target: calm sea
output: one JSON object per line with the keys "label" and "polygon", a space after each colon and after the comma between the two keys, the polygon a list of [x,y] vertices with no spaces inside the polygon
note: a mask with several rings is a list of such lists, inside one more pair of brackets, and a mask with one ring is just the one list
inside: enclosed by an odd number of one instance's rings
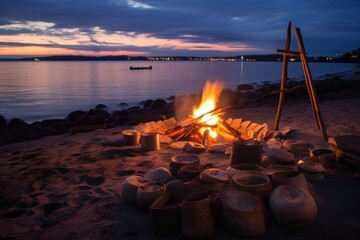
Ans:
{"label": "calm sea", "polygon": [[[188,61],[172,62],[149,62],[93,61],[85,62],[0,62],[0,114],[7,119],[18,117],[28,122],[51,118],[63,118],[70,112],[76,110],[87,110],[100,103],[106,104],[111,110],[122,109],[117,105],[122,102],[137,106],[141,100],[160,98],[166,98],[172,95],[180,95],[200,92],[206,80],[222,80],[227,88],[235,88],[237,84],[250,83],[260,83],[264,81],[276,82],[280,80],[282,63],[273,62],[192,62]],[[352,64],[318,63],[311,63],[310,67],[314,77],[346,70],[352,68]],[[289,77],[296,78],[304,77],[300,63],[289,63]],[[149,66],[153,66],[153,70],[129,70],[129,66]]]}

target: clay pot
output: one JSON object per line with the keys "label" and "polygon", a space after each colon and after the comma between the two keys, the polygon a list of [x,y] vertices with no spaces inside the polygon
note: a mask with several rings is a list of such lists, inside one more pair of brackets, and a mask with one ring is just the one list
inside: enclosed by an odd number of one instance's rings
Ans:
{"label": "clay pot", "polygon": [[314,199],[308,191],[303,188],[298,187],[289,185],[281,185],[273,190],[270,195],[269,202],[270,208],[273,216],[279,223],[292,228],[295,228],[303,226],[313,221],[317,214],[317,207],[316,203]]}
{"label": "clay pot", "polygon": [[304,174],[298,171],[294,170],[290,170],[288,171],[281,171],[273,173],[271,182],[274,188],[281,185],[291,185],[304,188],[304,189],[308,190],[308,185],[305,177]]}
{"label": "clay pot", "polygon": [[255,171],[262,172],[264,168],[257,164],[247,163],[241,163],[239,164],[233,164],[232,168],[234,168],[238,170],[251,170]]}
{"label": "clay pot", "polygon": [[232,150],[230,156],[230,166],[232,167],[237,164],[242,163],[247,163],[260,164],[261,160],[262,151],[262,147],[263,147],[261,143],[254,141],[251,144],[243,141],[237,140],[233,142],[232,146]]}
{"label": "clay pot", "polygon": [[185,196],[185,186],[184,181],[179,179],[174,179],[176,180],[171,181],[166,184],[167,191],[169,192],[170,198],[172,200],[182,200]]}
{"label": "clay pot", "polygon": [[150,151],[159,150],[160,148],[160,143],[159,134],[154,132],[149,132],[151,133],[145,133],[141,134],[141,138],[140,142],[141,144],[141,149],[144,151]]}
{"label": "clay pot", "polygon": [[143,185],[152,181],[148,179],[146,179],[140,176],[133,175],[131,176],[130,176],[123,181],[121,189],[121,196],[123,201],[128,204],[135,204],[137,203],[137,199],[136,197],[138,188]]}
{"label": "clay pot", "polygon": [[245,170],[240,172],[233,175],[231,181],[231,186],[243,191],[249,192],[255,194],[260,195],[263,200],[267,200],[270,193],[272,189],[272,186],[270,180],[266,174],[260,172],[248,170]]}
{"label": "clay pot", "polygon": [[272,175],[275,173],[285,171],[291,171],[296,169],[293,168],[288,166],[278,165],[273,165],[275,166],[270,166],[265,168],[262,172],[266,174],[270,179],[270,180],[272,179]]}
{"label": "clay pot", "polygon": [[325,171],[325,170],[324,166],[319,162],[314,160],[313,158],[304,158],[302,163],[299,163],[297,166],[297,170],[305,175],[305,177],[307,180],[312,182],[321,180],[322,178],[323,180],[323,174],[321,173]]}
{"label": "clay pot", "polygon": [[124,144],[129,146],[138,145],[140,141],[140,133],[138,131],[134,130],[124,130],[122,131],[124,142]]}
{"label": "clay pot", "polygon": [[138,188],[136,196],[137,204],[138,209],[142,211],[148,211],[151,204],[160,196],[165,192],[166,188],[166,187],[163,183],[155,182],[151,182],[141,186]]}
{"label": "clay pot", "polygon": [[173,177],[167,168],[162,167],[158,167],[158,168],[153,169],[148,172],[143,176],[146,178],[157,182],[166,183],[175,179]]}
{"label": "clay pot", "polygon": [[198,164],[200,163],[200,159],[197,155],[187,154],[180,154],[182,155],[177,155],[173,157],[172,157],[171,161],[169,165],[169,169],[171,173],[174,177],[177,177],[177,173],[180,167],[185,165],[194,164]]}
{"label": "clay pot", "polygon": [[192,194],[183,200],[181,204],[181,219],[183,232],[186,237],[191,238],[204,239],[213,237],[215,233],[215,223],[210,208],[211,199],[210,195],[206,194]]}
{"label": "clay pot", "polygon": [[329,149],[318,149],[310,151],[310,156],[313,157],[323,164],[322,165],[326,168],[333,168],[335,163],[336,157],[336,153],[333,151]]}
{"label": "clay pot", "polygon": [[215,221],[215,223],[221,223],[222,221],[222,216],[223,206],[221,198],[219,193],[212,193],[211,195],[210,210],[213,217]]}
{"label": "clay pot", "polygon": [[251,193],[246,192],[232,189],[228,194],[224,196],[223,203],[223,217],[225,225],[229,228],[230,231],[236,234],[241,237],[252,238],[257,237],[261,237],[265,235],[266,229],[264,213],[263,208],[263,204],[260,199],[260,198]]}
{"label": "clay pot", "polygon": [[150,213],[152,224],[152,228],[154,235],[161,236],[168,236],[177,233],[181,230],[181,209],[180,202],[175,202],[170,200],[170,196],[167,190],[150,206]]}
{"label": "clay pot", "polygon": [[177,174],[177,178],[182,180],[185,181],[190,181],[199,176],[202,171],[207,167],[199,164],[186,164],[188,165],[184,165],[179,168]]}
{"label": "clay pot", "polygon": [[210,169],[206,169],[200,173],[200,177],[199,175],[200,180],[211,183],[225,183],[229,182],[230,179],[229,174],[222,170],[215,168],[208,168]]}

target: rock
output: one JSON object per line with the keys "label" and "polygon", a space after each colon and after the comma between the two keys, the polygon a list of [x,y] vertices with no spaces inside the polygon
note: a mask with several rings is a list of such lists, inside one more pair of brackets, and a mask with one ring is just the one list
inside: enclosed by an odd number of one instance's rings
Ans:
{"label": "rock", "polygon": [[99,114],[96,115],[91,117],[91,120],[92,124],[98,125],[99,124],[104,124],[106,119],[105,117]]}
{"label": "rock", "polygon": [[91,116],[89,114],[85,113],[86,114],[82,114],[78,121],[80,125],[91,125],[92,123]]}
{"label": "rock", "polygon": [[30,124],[28,124],[21,119],[17,118],[12,118],[7,124],[8,127],[10,128],[14,128],[21,127],[29,125]]}
{"label": "rock", "polygon": [[143,108],[151,108],[151,106],[153,102],[153,100],[152,99],[148,99],[144,101],[143,104]]}
{"label": "rock", "polygon": [[204,181],[208,182],[212,182],[225,183],[229,182],[230,178],[229,174],[226,172],[220,169],[214,168],[210,168],[201,172],[199,178]]}
{"label": "rock", "polygon": [[281,185],[273,190],[270,195],[269,205],[272,213],[274,217],[279,223],[291,228],[296,228],[301,227],[312,222],[316,218],[317,214],[317,206],[315,200],[309,192],[303,188],[289,185]]}
{"label": "rock", "polygon": [[5,129],[4,138],[3,138],[5,143],[11,143],[23,141],[32,140],[40,138],[41,135],[33,128],[28,124],[22,120],[18,118],[12,118],[7,124]]}
{"label": "rock", "polygon": [[294,154],[281,149],[273,148],[269,148],[266,153],[268,156],[274,159],[279,163],[286,164],[292,164],[294,163],[296,159]]}
{"label": "rock", "polygon": [[157,99],[153,101],[151,105],[151,108],[154,109],[161,109],[165,108],[165,107],[167,103],[165,100],[161,99]]}
{"label": "rock", "polygon": [[5,137],[6,133],[6,125],[0,125],[0,146],[6,144],[6,138],[5,140],[6,135]]}
{"label": "rock", "polygon": [[118,104],[120,107],[124,107],[129,106],[129,104],[122,102]]}
{"label": "rock", "polygon": [[109,108],[105,105],[103,104],[99,104],[95,106],[95,109],[98,110],[103,110]]}
{"label": "rock", "polygon": [[128,113],[136,113],[141,111],[141,108],[138,106],[133,106],[135,107],[131,107],[126,110]]}
{"label": "rock", "polygon": [[282,142],[282,147],[287,151],[289,151],[293,153],[294,155],[299,156],[307,156],[309,155],[309,151],[312,146],[313,145],[309,143],[304,141],[298,140],[289,139]]}
{"label": "rock", "polygon": [[161,114],[146,114],[136,113],[131,116],[131,123],[135,125],[140,124],[138,123],[143,123],[155,121],[161,121],[165,120],[165,116]]}
{"label": "rock", "polygon": [[206,147],[201,144],[189,141],[190,142],[187,142],[184,146],[184,150],[188,152],[195,153],[205,152],[206,151]]}
{"label": "rock", "polygon": [[0,125],[5,125],[7,121],[1,114],[0,117]]}
{"label": "rock", "polygon": [[180,200],[184,198],[185,196],[185,188],[184,181],[183,181],[179,179],[174,179],[176,180],[171,181],[166,184],[167,189],[169,192],[171,201],[172,200]]}
{"label": "rock", "polygon": [[158,182],[165,183],[165,184],[173,180],[174,180],[174,178],[171,174],[169,170],[163,167],[159,167],[154,169],[149,171],[149,172],[144,175],[145,178],[151,180]]}
{"label": "rock", "polygon": [[137,191],[139,187],[151,182],[153,181],[151,181],[139,176],[133,175],[131,176],[130,176],[123,181],[121,185],[121,197],[124,203],[131,204],[136,204],[137,202]]}
{"label": "rock", "polygon": [[214,143],[216,144],[212,144],[209,148],[208,151],[211,153],[225,153],[228,148],[230,148],[232,147],[226,144],[220,143]]}
{"label": "rock", "polygon": [[77,125],[79,126],[75,126],[71,128],[70,129],[70,134],[73,134],[71,135],[78,133],[86,132],[90,132],[95,130],[104,128],[104,125]]}
{"label": "rock", "polygon": [[173,95],[169,97],[166,99],[170,101],[175,101],[176,97]]}
{"label": "rock", "polygon": [[90,110],[86,113],[89,114],[90,116],[97,115],[98,114],[96,110],[94,109],[88,109]]}
{"label": "rock", "polygon": [[129,122],[131,119],[131,118],[128,112],[124,110],[120,111],[113,111],[109,117],[107,118],[106,122],[111,123],[117,123],[121,124]]}
{"label": "rock", "polygon": [[96,114],[97,113],[96,115],[99,115],[104,116],[102,117],[107,118],[111,115],[110,114],[107,110],[99,109],[101,110],[96,110]]}
{"label": "rock", "polygon": [[238,85],[237,89],[238,91],[245,90],[254,90],[254,86],[249,84],[242,84]]}
{"label": "rock", "polygon": [[75,111],[71,112],[67,115],[66,120],[69,122],[78,123],[80,119],[80,117],[84,114],[86,113],[83,111]]}

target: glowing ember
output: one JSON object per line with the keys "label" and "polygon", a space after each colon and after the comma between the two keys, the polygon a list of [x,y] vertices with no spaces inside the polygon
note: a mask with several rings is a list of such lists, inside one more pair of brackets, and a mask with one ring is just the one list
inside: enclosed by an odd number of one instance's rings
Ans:
{"label": "glowing ember", "polygon": [[[196,118],[202,115],[215,109],[221,92],[223,88],[223,83],[219,81],[212,82],[208,81],[207,81],[203,89],[201,102],[200,105],[193,108],[193,117]],[[218,121],[218,116],[210,114],[207,114],[203,116],[199,122],[205,123],[209,125],[216,125]],[[200,129],[200,133],[203,134],[205,130],[209,129],[209,134],[212,138],[216,138],[217,134],[217,133],[210,128],[206,127],[204,127]]]}

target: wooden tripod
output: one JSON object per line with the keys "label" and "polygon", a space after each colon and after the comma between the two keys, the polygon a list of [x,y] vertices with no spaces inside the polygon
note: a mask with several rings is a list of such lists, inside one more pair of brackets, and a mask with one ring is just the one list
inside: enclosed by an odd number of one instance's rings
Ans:
{"label": "wooden tripod", "polygon": [[324,142],[328,140],[326,129],[322,117],[314,84],[311,73],[306,56],[306,53],[301,33],[299,28],[295,26],[295,31],[299,49],[299,51],[290,51],[291,27],[291,22],[289,22],[287,30],[285,49],[283,50],[278,49],[277,51],[283,54],[282,78],[281,81],[279,99],[278,107],[274,126],[274,130],[277,131],[279,128],[279,124],[284,102],[285,96],[285,91],[287,79],[288,71],[288,56],[300,56],[301,61],[304,74],[305,78],[306,85],[309,95],[310,101],[317,126],[321,130]]}

